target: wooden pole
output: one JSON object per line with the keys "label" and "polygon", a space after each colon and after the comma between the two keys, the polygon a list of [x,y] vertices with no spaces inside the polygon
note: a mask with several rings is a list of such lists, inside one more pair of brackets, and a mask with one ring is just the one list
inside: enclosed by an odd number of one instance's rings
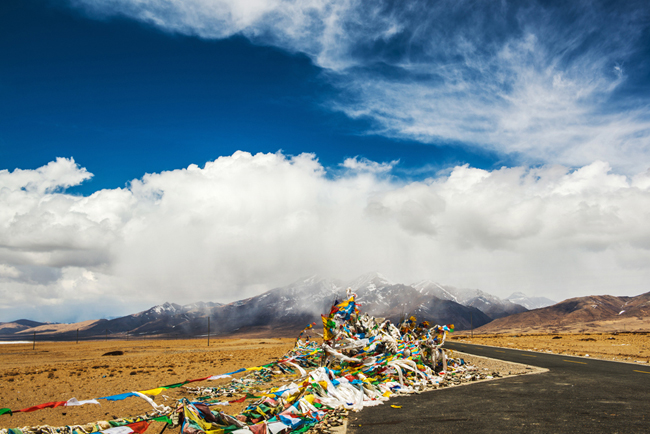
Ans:
{"label": "wooden pole", "polygon": [[33,339],[33,350],[35,350],[35,337],[36,333],[34,330]]}
{"label": "wooden pole", "polygon": [[76,342],[78,345],[79,339],[79,329],[77,329],[76,332]]}
{"label": "wooden pole", "polygon": [[208,315],[208,337],[207,344],[209,347],[210,341],[210,318]]}
{"label": "wooden pole", "polygon": [[473,319],[472,312],[470,312],[471,329],[471,336],[473,339]]}

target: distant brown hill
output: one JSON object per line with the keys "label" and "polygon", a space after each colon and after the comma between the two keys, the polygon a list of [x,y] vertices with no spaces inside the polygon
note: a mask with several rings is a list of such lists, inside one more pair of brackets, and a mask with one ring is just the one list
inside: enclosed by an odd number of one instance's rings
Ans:
{"label": "distant brown hill", "polygon": [[15,320],[17,321],[7,322],[0,322],[0,335],[13,335],[18,333],[32,328],[42,326],[47,324],[45,323],[38,322],[25,319]]}
{"label": "distant brown hill", "polygon": [[630,331],[645,331],[650,330],[650,292],[633,297],[620,297],[607,295],[572,298],[551,306],[517,314],[495,320],[475,330],[475,333],[540,333],[589,331],[598,332],[625,330]]}

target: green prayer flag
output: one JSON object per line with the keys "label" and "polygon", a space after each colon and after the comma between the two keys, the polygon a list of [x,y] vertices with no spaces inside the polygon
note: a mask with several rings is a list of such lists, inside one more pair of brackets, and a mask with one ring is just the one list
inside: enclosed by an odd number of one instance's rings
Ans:
{"label": "green prayer flag", "polygon": [[12,415],[12,410],[8,408],[0,408],[0,415],[7,414]]}
{"label": "green prayer flag", "polygon": [[185,381],[183,382],[177,383],[169,385],[163,386],[162,387],[162,388],[167,389],[177,388],[182,386],[188,383],[189,382]]}
{"label": "green prayer flag", "polygon": [[163,422],[164,422],[170,425],[173,423],[171,419],[167,416],[158,416],[160,417],[155,417],[151,419],[152,421]]}
{"label": "green prayer flag", "polygon": [[315,420],[314,422],[305,424],[296,430],[292,431],[294,433],[303,433],[307,431],[313,427],[317,422]]}

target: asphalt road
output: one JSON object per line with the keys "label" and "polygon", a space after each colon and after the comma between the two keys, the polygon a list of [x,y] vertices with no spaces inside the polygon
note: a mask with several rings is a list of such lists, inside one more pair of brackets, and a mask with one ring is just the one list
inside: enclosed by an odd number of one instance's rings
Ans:
{"label": "asphalt road", "polygon": [[[420,394],[393,398],[387,404],[367,408],[349,417],[347,432],[351,434],[382,433],[543,433],[650,433],[650,366],[639,365],[475,345],[447,342],[445,348],[488,357],[547,368],[549,372],[514,377],[437,390]],[[393,409],[390,404],[403,407]]]}

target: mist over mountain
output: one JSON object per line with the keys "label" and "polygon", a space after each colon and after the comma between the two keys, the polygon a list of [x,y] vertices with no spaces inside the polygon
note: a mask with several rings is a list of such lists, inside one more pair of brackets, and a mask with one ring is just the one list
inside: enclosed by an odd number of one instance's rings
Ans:
{"label": "mist over mountain", "polygon": [[216,336],[242,335],[259,336],[293,336],[313,321],[319,324],[320,315],[328,312],[333,303],[344,300],[348,286],[357,294],[357,301],[362,312],[396,322],[407,316],[415,315],[419,321],[428,321],[432,324],[453,324],[459,330],[483,326],[494,319],[528,310],[522,306],[476,289],[462,289],[441,285],[432,281],[424,281],[411,285],[395,282],[376,272],[371,272],[348,281],[315,276],[300,279],[286,286],[273,289],[257,296],[226,304],[207,302],[201,302],[185,305],[167,302],[144,311],[109,320],[103,319],[74,324],[45,325],[34,321],[32,327],[24,320],[0,325],[0,338],[24,338],[35,331],[40,336],[59,339],[106,337],[141,337],[145,336],[182,337],[210,334]]}
{"label": "mist over mountain", "polygon": [[439,297],[437,292],[424,289],[417,289],[412,285],[406,285],[392,282],[378,273],[368,273],[352,281],[348,284],[358,296],[357,300],[361,305],[362,311],[377,317],[385,317],[396,323],[404,316],[415,315],[420,322],[426,320],[433,324],[454,324],[457,329],[467,329],[488,323],[493,318],[473,306],[467,306],[459,303],[452,299]]}
{"label": "mist over mountain", "polygon": [[477,289],[467,289],[457,288],[450,286],[444,286],[429,280],[424,280],[413,285],[420,293],[440,298],[444,300],[451,300],[464,306],[476,308],[492,319],[503,317],[528,310],[526,307],[509,300],[505,300]]}
{"label": "mist over mountain", "polygon": [[556,304],[556,302],[552,300],[545,297],[530,297],[525,294],[521,292],[515,292],[505,299],[514,303],[522,306],[529,310],[541,308],[549,306]]}

